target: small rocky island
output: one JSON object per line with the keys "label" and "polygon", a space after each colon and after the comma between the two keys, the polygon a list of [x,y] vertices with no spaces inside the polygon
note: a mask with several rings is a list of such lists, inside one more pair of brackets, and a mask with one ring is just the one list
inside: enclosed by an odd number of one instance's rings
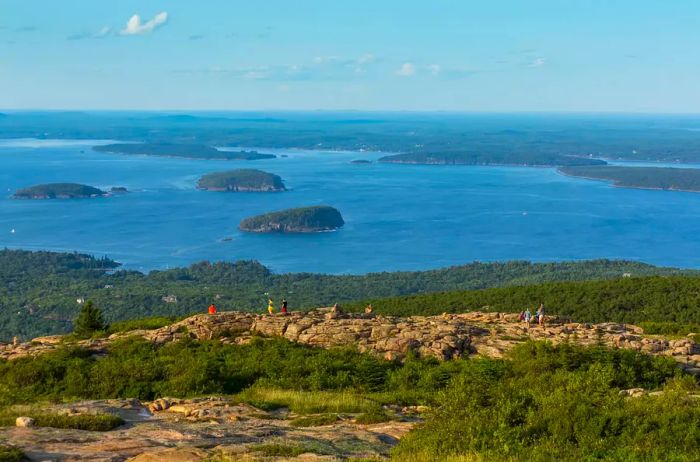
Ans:
{"label": "small rocky island", "polygon": [[100,189],[86,185],[71,183],[53,183],[49,184],[41,184],[17,190],[12,197],[14,199],[31,199],[35,200],[48,199],[63,199],[86,198],[99,197],[106,196],[108,193]]}
{"label": "small rocky island", "polygon": [[344,225],[344,221],[339,211],[333,207],[327,206],[312,206],[308,207],[289,209],[265,214],[244,219],[239,225],[239,229],[246,232],[265,233],[312,233],[336,230]]}
{"label": "small rocky island", "polygon": [[363,159],[356,159],[351,161],[350,160],[350,164],[359,165],[365,165],[373,163],[369,160]]}
{"label": "small rocky island", "polygon": [[202,190],[215,191],[246,192],[272,192],[287,191],[281,176],[254,169],[238,169],[229,171],[206,174],[200,178],[197,184],[197,188]]}

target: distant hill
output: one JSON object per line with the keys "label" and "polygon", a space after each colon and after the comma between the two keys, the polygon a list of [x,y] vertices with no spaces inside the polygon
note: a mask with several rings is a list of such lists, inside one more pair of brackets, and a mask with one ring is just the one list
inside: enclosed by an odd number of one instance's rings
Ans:
{"label": "distant hill", "polygon": [[589,179],[610,180],[616,186],[634,188],[700,192],[700,169],[684,168],[649,167],[603,166],[578,166],[576,167],[562,167],[558,170],[567,175]]}
{"label": "distant hill", "polygon": [[327,231],[338,229],[344,225],[344,221],[339,211],[333,207],[325,206],[314,206],[310,207],[297,208],[274,212],[248,218],[241,221],[239,228],[243,231],[261,233],[309,233]]}
{"label": "distant hill", "polygon": [[97,188],[85,185],[72,183],[54,183],[50,184],[42,184],[22,189],[17,190],[12,197],[16,199],[62,199],[83,198],[98,197],[106,195],[107,193]]}
{"label": "distant hill", "polygon": [[[626,272],[635,277],[658,275],[699,275],[697,271],[684,271],[625,261],[600,260],[536,264],[522,261],[498,263],[476,263],[427,271],[373,273],[364,275],[330,275],[303,273],[275,274],[258,262],[214,263],[204,262],[185,267],[143,274],[135,271],[118,270],[119,264],[109,259],[97,259],[84,254],[0,250],[0,341],[6,341],[17,335],[24,339],[46,334],[68,332],[80,307],[76,302],[79,298],[90,299],[103,310],[108,321],[155,315],[179,316],[204,310],[213,300],[221,310],[261,311],[266,305],[268,293],[276,300],[284,296],[294,310],[391,296],[416,295],[445,291],[480,289],[503,286],[528,285],[545,282],[597,279],[620,279]],[[395,313],[442,312],[456,307],[472,306],[462,295],[418,303],[383,303],[375,305],[379,311],[390,310]],[[638,298],[633,305],[637,307],[653,302],[656,308],[649,312],[630,309],[630,317],[668,318],[684,298],[680,285],[672,301],[664,305],[666,298],[661,292],[655,300]],[[565,290],[560,293],[554,287],[546,292],[535,289],[529,292],[518,292],[536,299],[548,293],[558,296],[557,300],[548,296],[544,299],[551,307],[563,297],[567,307],[576,307],[578,293]],[[600,302],[591,297],[580,309],[599,309],[599,318],[605,318],[605,287],[604,290],[590,291],[590,297],[600,296]],[[508,300],[505,291],[502,297],[472,295],[478,308],[487,303]],[[519,308],[526,298],[519,295],[517,301],[497,305],[503,310]],[[685,320],[698,319],[694,314]]]}
{"label": "distant hill", "polygon": [[254,192],[265,192],[286,191],[282,178],[277,175],[254,169],[240,169],[229,171],[212,173],[202,176],[199,180],[197,186],[200,189],[215,191]]}
{"label": "distant hill", "polygon": [[606,165],[605,161],[592,158],[571,156],[548,153],[524,152],[513,153],[493,152],[467,152],[463,151],[429,152],[425,151],[405,153],[381,157],[378,162],[388,163],[438,165],[484,165],[541,166]]}
{"label": "distant hill", "polygon": [[203,159],[249,160],[271,159],[277,157],[272,154],[263,154],[256,151],[221,151],[210,146],[195,144],[159,143],[118,143],[96,146],[93,147],[94,151],[124,154],[160,156],[181,157]]}

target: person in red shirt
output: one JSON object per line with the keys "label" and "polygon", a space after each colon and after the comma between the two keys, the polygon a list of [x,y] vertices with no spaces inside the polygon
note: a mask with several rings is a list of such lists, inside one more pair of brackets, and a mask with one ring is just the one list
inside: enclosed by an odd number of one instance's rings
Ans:
{"label": "person in red shirt", "polygon": [[211,304],[208,308],[208,313],[211,314],[215,314],[216,312],[216,306],[213,304]]}
{"label": "person in red shirt", "polygon": [[281,304],[281,313],[286,315],[288,312],[287,307],[288,307],[286,299],[282,299]]}

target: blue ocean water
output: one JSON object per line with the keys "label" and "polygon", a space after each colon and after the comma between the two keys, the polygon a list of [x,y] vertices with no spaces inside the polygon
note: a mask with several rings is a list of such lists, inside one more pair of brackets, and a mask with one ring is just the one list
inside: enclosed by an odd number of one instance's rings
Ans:
{"label": "blue ocean water", "polygon": [[[615,188],[604,182],[570,178],[546,168],[393,165],[389,164],[351,165],[350,160],[361,158],[375,160],[383,154],[259,149],[289,156],[254,162],[197,160],[97,153],[90,148],[99,141],[0,140],[0,247],[84,252],[116,259],[129,268],[141,270],[162,269],[202,261],[255,259],[279,272],[357,273],[442,267],[470,262],[520,259],[543,261],[600,258],[625,258],[663,265],[700,268],[700,194]],[[324,203],[339,208],[347,225],[337,232],[308,235],[253,235],[237,231],[240,219],[267,211]],[[242,167],[262,169],[281,175],[291,191],[283,193],[220,193],[195,190],[196,179],[204,173]],[[58,181],[83,183],[104,188],[126,185],[130,194],[94,199],[38,201],[18,201],[8,198],[16,189],[35,184]]]}

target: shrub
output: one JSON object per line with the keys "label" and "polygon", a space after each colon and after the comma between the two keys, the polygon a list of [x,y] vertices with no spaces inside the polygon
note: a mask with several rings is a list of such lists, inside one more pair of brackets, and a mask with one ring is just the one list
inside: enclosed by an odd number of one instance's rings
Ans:
{"label": "shrub", "polygon": [[2,445],[0,445],[0,462],[21,462],[27,460],[24,454],[20,449],[13,447]]}

